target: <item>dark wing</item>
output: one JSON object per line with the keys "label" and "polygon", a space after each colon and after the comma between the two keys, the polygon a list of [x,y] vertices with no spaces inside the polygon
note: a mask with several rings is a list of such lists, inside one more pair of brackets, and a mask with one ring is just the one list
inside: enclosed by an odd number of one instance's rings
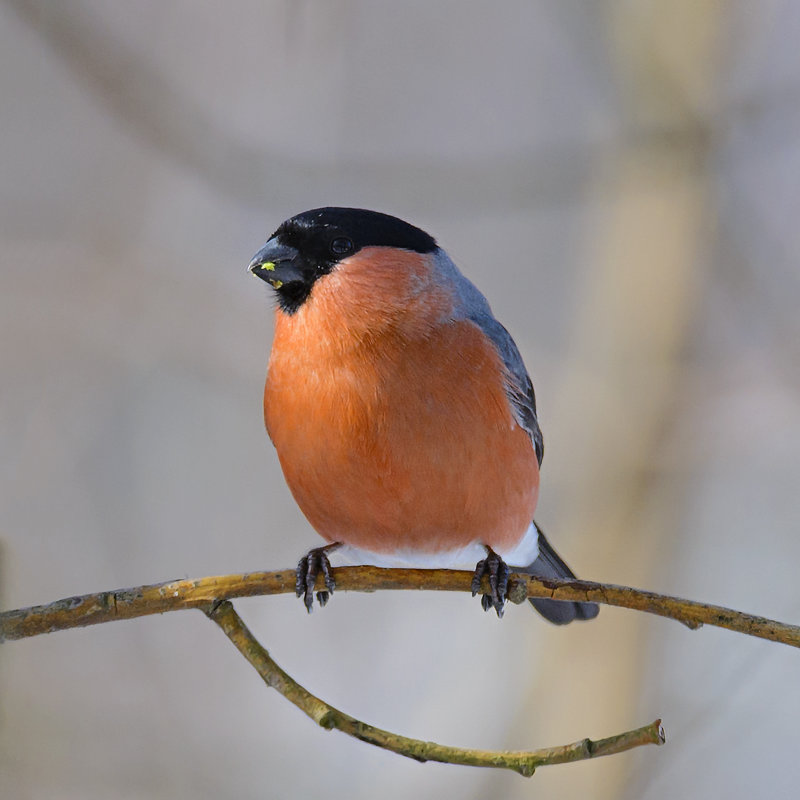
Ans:
{"label": "dark wing", "polygon": [[516,419],[522,428],[527,431],[533,442],[538,461],[541,466],[543,455],[543,438],[538,422],[535,397],[533,386],[518,349],[513,339],[504,326],[490,314],[482,310],[469,315],[469,319],[480,327],[485,334],[491,339],[502,358],[507,370],[507,381],[506,390]]}

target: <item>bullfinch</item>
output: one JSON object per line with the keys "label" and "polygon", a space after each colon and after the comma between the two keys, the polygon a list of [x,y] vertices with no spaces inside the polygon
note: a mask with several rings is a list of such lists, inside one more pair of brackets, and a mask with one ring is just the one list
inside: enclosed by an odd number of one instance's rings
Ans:
{"label": "bullfinch", "polygon": [[[322,606],[335,586],[327,554],[337,548],[349,563],[413,567],[474,569],[473,594],[478,593],[482,576],[489,575],[490,593],[481,597],[484,610],[492,608],[502,617],[510,570],[546,577],[575,577],[532,519],[537,502],[543,445],[531,380],[512,337],[493,315],[488,302],[429,234],[395,217],[369,210],[328,207],[309,210],[284,221],[252,260],[248,270],[271,285],[278,305],[264,396],[265,422],[290,490],[306,518],[328,544],[310,551],[297,566],[297,592],[311,611],[316,579],[322,571],[327,590],[316,594]],[[531,603],[548,621],[558,624],[597,616],[597,604],[530,598]]]}

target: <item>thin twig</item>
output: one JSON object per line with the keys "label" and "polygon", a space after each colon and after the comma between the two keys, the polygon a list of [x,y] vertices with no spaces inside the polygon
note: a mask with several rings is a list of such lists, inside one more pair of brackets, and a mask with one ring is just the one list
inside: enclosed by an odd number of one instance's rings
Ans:
{"label": "thin twig", "polygon": [[289,700],[320,726],[326,729],[335,729],[368,743],[418,761],[434,761],[451,764],[509,769],[529,778],[539,766],[565,763],[619,753],[643,745],[664,743],[665,739],[660,719],[638,729],[599,740],[584,739],[571,744],[532,751],[489,751],[452,747],[406,737],[368,725],[331,706],[309,692],[278,666],[263,646],[257,641],[228,601],[210,604],[204,609],[209,618],[218,624],[237,648],[256,670],[265,682]]}
{"label": "thin twig", "polygon": [[[257,572],[189,580],[179,580],[128,589],[84,595],[56,601],[47,605],[7,611],[0,614],[0,641],[24,638],[54,631],[190,608],[202,608],[216,601],[240,597],[292,593],[295,589],[294,569],[267,572]],[[707,624],[800,648],[800,627],[714,605],[710,605],[633,588],[580,580],[555,580],[515,574],[510,579],[509,598],[518,604],[530,596],[582,602],[595,602],[647,612],[674,619],[692,628]],[[368,592],[379,590],[429,590],[470,592],[472,573],[465,571],[394,569],[361,566],[335,568],[333,572],[338,590]],[[488,592],[488,580],[484,579],[483,591]],[[324,588],[320,576],[318,588]]]}

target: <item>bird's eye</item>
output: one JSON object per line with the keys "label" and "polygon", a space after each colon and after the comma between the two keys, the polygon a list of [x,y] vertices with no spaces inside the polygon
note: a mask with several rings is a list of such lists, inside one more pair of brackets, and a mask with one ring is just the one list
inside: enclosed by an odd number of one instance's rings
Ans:
{"label": "bird's eye", "polygon": [[344,237],[338,237],[333,239],[330,245],[330,249],[332,253],[338,256],[346,255],[352,251],[354,246],[352,241],[348,238]]}

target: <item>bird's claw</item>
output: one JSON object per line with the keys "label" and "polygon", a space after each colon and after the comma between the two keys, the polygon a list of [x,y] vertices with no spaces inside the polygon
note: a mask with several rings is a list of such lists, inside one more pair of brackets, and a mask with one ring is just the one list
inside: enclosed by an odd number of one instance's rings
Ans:
{"label": "bird's claw", "polygon": [[490,593],[482,595],[481,604],[484,611],[494,608],[498,617],[502,618],[507,595],[509,568],[500,556],[495,553],[491,548],[487,547],[487,557],[477,563],[473,576],[471,587],[473,597],[480,591],[483,576],[489,576]]}
{"label": "bird's claw", "polygon": [[316,592],[316,597],[320,607],[324,607],[335,590],[335,582],[331,572],[331,566],[326,552],[333,547],[330,545],[313,549],[297,563],[295,589],[297,598],[303,596],[303,602],[309,614],[313,611],[314,590],[319,572],[323,574],[326,590]]}

